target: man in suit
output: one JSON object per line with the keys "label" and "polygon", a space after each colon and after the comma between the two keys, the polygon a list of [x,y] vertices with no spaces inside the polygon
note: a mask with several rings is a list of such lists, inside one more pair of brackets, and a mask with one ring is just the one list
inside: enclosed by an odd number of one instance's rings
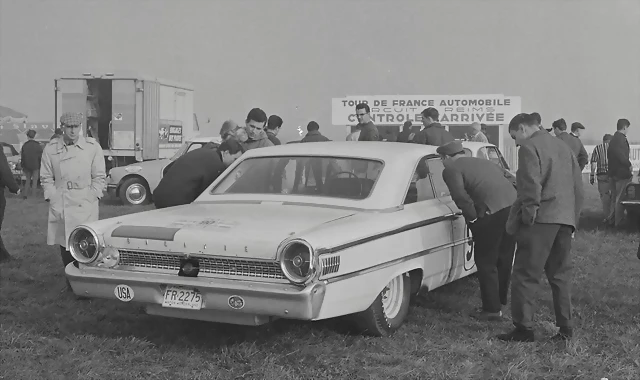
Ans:
{"label": "man in suit", "polygon": [[630,125],[629,119],[619,119],[617,123],[617,130],[611,140],[607,151],[609,183],[613,203],[610,209],[610,213],[608,217],[609,224],[619,228],[624,218],[624,209],[621,204],[625,189],[627,185],[633,179],[633,168],[629,158],[630,150],[629,144],[626,136]]}
{"label": "man in suit", "polygon": [[564,119],[561,118],[553,122],[552,125],[555,136],[566,143],[577,158],[577,161],[581,170],[588,164],[588,155],[581,141],[577,136],[579,134],[579,130],[585,128],[579,123],[572,124],[572,134],[566,133],[567,125]]}
{"label": "man in suit", "polygon": [[[4,152],[0,152],[0,232],[2,225],[6,206],[5,187],[11,192],[20,195],[20,188],[16,182],[5,155]],[[0,262],[4,262],[12,260],[13,258],[9,253],[5,247],[0,235]]]}
{"label": "man in suit", "polygon": [[246,150],[234,137],[223,141],[217,149],[206,146],[189,152],[176,160],[157,186],[153,193],[154,203],[157,209],[187,204],[192,202],[232,163]]}
{"label": "man in suit", "polygon": [[541,130],[532,115],[522,113],[514,117],[509,124],[509,133],[519,146],[517,178],[517,199],[512,207],[507,224],[507,232],[516,235],[517,248],[511,281],[511,307],[514,330],[508,333],[496,336],[499,340],[529,342],[534,341],[534,302],[543,270],[551,286],[556,320],[560,332],[551,339],[558,340],[569,339],[573,336],[571,294],[571,253],[572,235],[576,228],[583,200],[582,174],[576,158],[566,143]]}
{"label": "man in suit", "polygon": [[516,198],[516,191],[510,180],[506,178],[504,170],[489,160],[473,157],[466,157],[462,145],[459,141],[454,141],[439,147],[437,151],[443,158],[445,168],[442,175],[454,201],[463,214],[472,232],[475,246],[475,263],[477,264],[482,304],[482,308],[471,314],[472,317],[483,320],[498,321],[502,320],[502,306],[507,304],[508,291],[515,248],[515,239],[507,234],[505,228],[511,206]]}
{"label": "man in suit", "polygon": [[455,141],[453,135],[438,122],[439,118],[439,114],[438,110],[432,107],[430,107],[423,110],[421,113],[422,122],[425,128],[420,134],[420,136],[415,138],[416,142],[431,145],[440,146],[452,141]]}

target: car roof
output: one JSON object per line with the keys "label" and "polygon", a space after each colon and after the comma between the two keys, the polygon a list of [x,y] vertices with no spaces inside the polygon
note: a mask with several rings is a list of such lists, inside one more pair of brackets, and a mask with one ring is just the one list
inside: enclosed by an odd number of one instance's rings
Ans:
{"label": "car roof", "polygon": [[325,142],[314,142],[285,144],[249,150],[243,154],[243,158],[266,156],[334,156],[360,158],[375,159],[386,161],[394,161],[415,159],[430,154],[436,154],[437,146],[393,142],[363,141],[329,141]]}
{"label": "car roof", "polygon": [[[309,155],[318,156],[335,156],[361,158],[378,159],[385,161],[407,160],[417,159],[430,154],[437,154],[436,150],[438,146],[430,145],[396,142],[358,141],[328,141],[326,142],[292,143],[248,150],[243,156],[247,158],[251,157],[268,156],[299,156],[297,155],[305,156]],[[463,147],[475,150],[482,147],[495,145],[488,143],[461,141]]]}

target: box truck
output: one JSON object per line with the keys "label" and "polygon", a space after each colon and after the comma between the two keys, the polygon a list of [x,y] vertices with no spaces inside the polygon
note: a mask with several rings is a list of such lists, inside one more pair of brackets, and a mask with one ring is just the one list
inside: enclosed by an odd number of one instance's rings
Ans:
{"label": "box truck", "polygon": [[128,165],[132,163],[172,157],[181,147],[184,142],[194,137],[199,132],[194,112],[194,90],[191,85],[164,79],[141,76],[136,73],[123,71],[106,73],[89,72],[76,75],[67,75],[55,79],[55,119],[58,126],[60,117],[65,112],[81,112],[85,118],[82,133],[98,140],[103,150],[108,170],[113,167]]}

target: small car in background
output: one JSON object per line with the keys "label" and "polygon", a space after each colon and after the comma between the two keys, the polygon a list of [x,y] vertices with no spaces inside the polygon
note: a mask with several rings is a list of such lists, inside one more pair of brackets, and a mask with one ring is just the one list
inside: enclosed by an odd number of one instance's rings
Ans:
{"label": "small car in background", "polygon": [[152,194],[163,176],[165,168],[174,161],[186,153],[212,143],[217,146],[222,142],[219,136],[213,137],[197,137],[186,142],[183,145],[171,158],[145,161],[110,169],[107,177],[106,184],[107,192],[111,195],[118,197],[124,205],[140,205],[149,203],[152,199]]}

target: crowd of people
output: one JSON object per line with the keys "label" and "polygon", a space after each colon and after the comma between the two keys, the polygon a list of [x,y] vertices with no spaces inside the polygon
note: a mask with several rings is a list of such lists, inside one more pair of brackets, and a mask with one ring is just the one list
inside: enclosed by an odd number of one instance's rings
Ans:
{"label": "crowd of people", "polygon": [[[571,249],[573,236],[578,225],[583,199],[582,169],[588,164],[588,157],[579,137],[584,125],[573,122],[570,135],[564,118],[554,121],[551,128],[544,128],[539,113],[516,115],[508,125],[509,133],[519,147],[516,179],[503,169],[489,160],[466,156],[461,143],[439,122],[439,113],[434,107],[422,111],[422,128],[406,122],[395,141],[436,146],[445,166],[442,176],[453,200],[461,211],[473,235],[482,307],[471,313],[472,317],[487,321],[501,321],[511,288],[511,314],[515,329],[496,338],[507,341],[534,341],[533,323],[535,294],[544,271],[551,286],[558,333],[552,339],[565,340],[573,337],[573,321],[571,300]],[[49,206],[47,244],[59,246],[63,266],[73,262],[67,243],[69,235],[77,225],[97,220],[99,199],[103,196],[106,174],[102,150],[97,140],[80,134],[82,114],[65,113],[60,118],[61,130],[42,151],[37,149],[35,141],[23,145],[23,167],[28,179],[24,192],[26,197],[39,176]],[[283,124],[281,116],[267,114],[258,107],[248,113],[243,126],[231,120],[224,121],[220,133],[222,144],[211,143],[185,154],[169,165],[153,194],[155,206],[161,208],[191,203],[232,163],[247,150],[282,144],[277,136]],[[597,181],[606,222],[618,227],[624,218],[620,202],[625,187],[633,175],[626,135],[630,124],[627,119],[619,119],[615,135],[607,134],[592,153],[590,183]],[[382,141],[378,129],[371,120],[370,107],[361,102],[355,108],[358,124],[346,141]],[[0,186],[20,195],[20,189],[9,169],[4,155],[0,155]],[[299,143],[331,141],[321,134],[319,124],[312,120],[307,126],[307,133]],[[488,141],[481,124],[475,123],[470,126],[469,140]],[[11,257],[0,240],[0,261]],[[3,191],[0,200],[0,227],[6,202]],[[30,142],[36,133],[28,132]],[[296,181],[300,173],[296,168]]]}

